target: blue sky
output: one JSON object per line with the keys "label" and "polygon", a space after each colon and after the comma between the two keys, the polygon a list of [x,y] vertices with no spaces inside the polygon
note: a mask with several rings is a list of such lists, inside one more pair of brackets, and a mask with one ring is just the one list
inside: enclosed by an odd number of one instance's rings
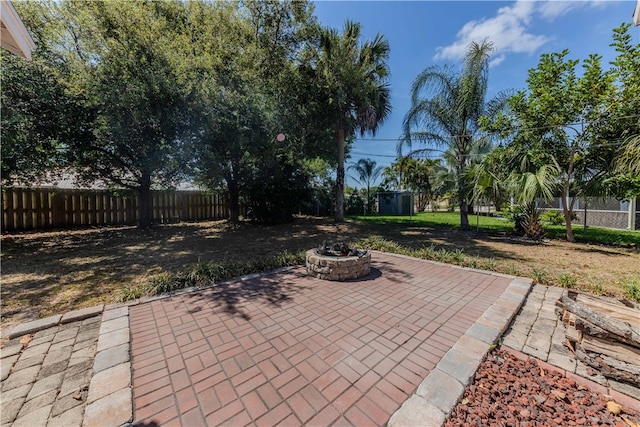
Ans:
{"label": "blue sky", "polygon": [[[401,132],[402,119],[410,106],[410,89],[412,81],[421,70],[432,65],[459,65],[469,42],[490,39],[496,47],[489,74],[489,96],[506,89],[526,89],[527,70],[535,67],[541,54],[569,49],[571,59],[584,59],[591,53],[601,54],[606,65],[616,54],[610,46],[612,29],[624,22],[631,22],[636,0],[618,1],[520,1],[315,1],[316,15],[322,25],[342,30],[345,20],[350,19],[362,23],[363,39],[373,39],[377,33],[383,34],[390,43],[391,51],[390,56],[392,113],[373,138],[370,134],[355,142],[348,164],[367,157],[384,166],[389,165],[396,155],[396,141]],[[640,26],[630,29],[634,43],[640,43]],[[351,186],[359,186],[350,176],[346,183]]]}

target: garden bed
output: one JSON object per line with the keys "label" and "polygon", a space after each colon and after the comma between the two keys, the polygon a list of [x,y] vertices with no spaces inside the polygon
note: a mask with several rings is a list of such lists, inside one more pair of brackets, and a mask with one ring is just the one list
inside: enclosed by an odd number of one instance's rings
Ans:
{"label": "garden bed", "polygon": [[534,360],[523,361],[502,350],[494,350],[479,367],[475,375],[475,382],[466,388],[461,401],[453,410],[445,425],[447,427],[476,425],[481,426],[497,425],[516,426],[555,425],[559,426],[582,425],[593,425],[634,427],[640,423],[640,413],[589,389],[556,371],[545,370]]}

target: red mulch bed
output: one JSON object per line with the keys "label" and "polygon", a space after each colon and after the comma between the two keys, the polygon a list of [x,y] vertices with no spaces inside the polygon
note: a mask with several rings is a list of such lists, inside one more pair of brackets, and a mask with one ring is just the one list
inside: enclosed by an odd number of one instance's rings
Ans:
{"label": "red mulch bed", "polygon": [[607,409],[608,400],[604,395],[596,393],[555,371],[548,371],[538,366],[535,360],[523,361],[502,350],[494,350],[479,367],[476,373],[474,383],[466,388],[462,399],[454,409],[446,423],[446,427],[461,426],[601,426],[635,427],[640,424],[640,413],[624,406],[618,415]]}

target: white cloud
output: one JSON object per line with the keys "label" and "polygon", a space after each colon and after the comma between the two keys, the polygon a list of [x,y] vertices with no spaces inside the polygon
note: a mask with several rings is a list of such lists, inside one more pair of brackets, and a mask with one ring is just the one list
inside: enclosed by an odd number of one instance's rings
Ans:
{"label": "white cloud", "polygon": [[451,45],[438,47],[434,60],[459,60],[463,58],[471,41],[480,42],[487,39],[494,43],[495,56],[490,65],[495,66],[502,62],[508,53],[533,53],[552,39],[547,36],[533,33],[530,27],[534,18],[540,17],[547,20],[552,20],[574,9],[585,7],[586,5],[599,6],[607,2],[599,0],[585,1],[540,1],[518,0],[511,5],[499,8],[494,17],[471,21],[467,22],[456,35],[456,39]]}
{"label": "white cloud", "polygon": [[545,1],[539,3],[538,10],[543,19],[552,20],[556,18],[565,14],[571,10],[576,8],[581,7],[582,2],[558,1]]}
{"label": "white cloud", "polygon": [[500,55],[499,55],[492,57],[489,63],[489,67],[491,68],[496,66],[503,62],[506,58],[507,57],[503,54],[502,54]]}
{"label": "white cloud", "polygon": [[565,14],[572,10],[587,7],[605,7],[607,2],[606,0],[588,0],[578,1],[556,0],[548,0],[546,1],[541,1],[537,2],[537,8],[539,13],[542,18],[551,21],[556,18]]}

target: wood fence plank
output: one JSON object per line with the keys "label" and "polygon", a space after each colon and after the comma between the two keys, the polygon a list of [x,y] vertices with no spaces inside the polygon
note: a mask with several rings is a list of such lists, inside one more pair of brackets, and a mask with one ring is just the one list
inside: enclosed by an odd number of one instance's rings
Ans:
{"label": "wood fence plank", "polygon": [[[55,227],[61,228],[79,226],[137,224],[139,200],[136,194],[125,192],[117,195],[105,190],[76,190],[52,188],[12,188],[3,190],[1,202],[2,218],[2,231],[36,229]],[[152,211],[154,223],[165,224],[182,221],[215,220],[228,217],[228,209],[225,197],[215,193],[167,190],[152,192]]]}
{"label": "wood fence plank", "polygon": [[24,224],[23,213],[24,209],[23,196],[23,189],[16,189],[14,200],[15,211],[14,212],[14,220],[16,227],[16,229],[20,230],[24,228]]}
{"label": "wood fence plank", "polygon": [[33,229],[38,229],[42,228],[43,224],[42,213],[42,207],[41,196],[42,192],[41,189],[34,189],[33,192],[32,213],[33,223]]}
{"label": "wood fence plank", "polygon": [[90,211],[89,220],[90,224],[95,225],[97,225],[97,200],[100,194],[96,193],[91,193],[89,200],[89,213]]}
{"label": "wood fence plank", "polygon": [[5,231],[13,230],[15,229],[14,208],[14,194],[13,190],[5,190],[2,195],[3,203],[3,227]]}
{"label": "wood fence plank", "polygon": [[32,207],[33,195],[33,191],[30,189],[26,189],[24,193],[24,198],[23,196],[24,204],[24,228],[28,230],[33,229],[33,211]]}
{"label": "wood fence plank", "polygon": [[47,191],[42,193],[43,211],[43,215],[44,227],[48,228],[52,226],[51,215],[51,203],[50,205],[51,197],[51,191]]}

